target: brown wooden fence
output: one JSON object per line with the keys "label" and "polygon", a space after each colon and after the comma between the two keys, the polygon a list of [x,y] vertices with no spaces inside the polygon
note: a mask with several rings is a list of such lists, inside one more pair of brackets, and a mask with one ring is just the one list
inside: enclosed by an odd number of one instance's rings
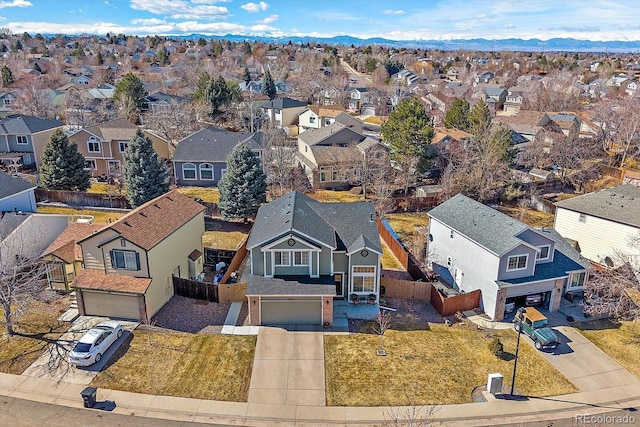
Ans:
{"label": "brown wooden fence", "polygon": [[622,181],[624,177],[625,173],[624,169],[613,167],[606,165],[600,165],[600,170],[603,175],[610,176],[619,180]]}
{"label": "brown wooden fence", "polygon": [[246,291],[247,283],[235,283],[233,284],[219,284],[218,287],[219,303],[239,302],[244,302],[246,299]]}
{"label": "brown wooden fence", "polygon": [[248,251],[246,247],[247,239],[245,240],[237,251],[235,255],[231,261],[222,279],[219,283],[222,284],[227,284],[227,283],[232,272],[239,271],[240,267],[246,256]]}
{"label": "brown wooden fence", "polygon": [[219,302],[218,293],[218,286],[212,283],[206,282],[202,282],[176,277],[174,275],[173,280],[174,293],[179,296],[212,302]]}
{"label": "brown wooden fence", "polygon": [[400,243],[396,239],[385,226],[379,218],[377,220],[377,226],[379,234],[382,239],[387,245],[391,251],[399,261],[403,268],[407,269],[408,265],[408,253]]}
{"label": "brown wooden fence", "polygon": [[481,291],[479,290],[446,297],[440,293],[436,287],[432,287],[431,292],[431,303],[442,316],[449,316],[459,312],[475,309],[479,306]]}
{"label": "brown wooden fence", "polygon": [[392,298],[406,299],[430,302],[431,300],[432,285],[428,282],[421,282],[401,280],[388,277],[381,277],[380,283],[385,289],[384,296]]}
{"label": "brown wooden fence", "polygon": [[126,196],[91,193],[59,190],[46,190],[38,188],[34,190],[36,199],[39,202],[45,201],[61,203],[71,206],[84,206],[110,208],[125,209],[132,209],[126,197]]}

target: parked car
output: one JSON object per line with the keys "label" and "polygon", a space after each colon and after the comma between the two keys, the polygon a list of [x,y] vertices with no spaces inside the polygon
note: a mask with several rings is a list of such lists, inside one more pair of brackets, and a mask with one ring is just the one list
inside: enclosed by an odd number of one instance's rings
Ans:
{"label": "parked car", "polygon": [[559,337],[552,329],[548,327],[548,319],[541,313],[533,307],[526,307],[518,310],[514,318],[514,329],[519,332],[521,331],[530,337],[534,342],[536,349],[540,350],[548,348],[553,349],[557,347],[560,343]]}
{"label": "parked car", "polygon": [[98,324],[84,334],[69,353],[69,363],[73,365],[82,366],[88,366],[93,364],[99,362],[104,354],[115,341],[123,335],[123,327],[119,322],[113,321],[106,321]]}
{"label": "parked car", "polygon": [[536,294],[531,294],[526,296],[525,301],[525,305],[528,306],[533,306],[542,304],[544,300],[543,295],[544,294],[538,293]]}

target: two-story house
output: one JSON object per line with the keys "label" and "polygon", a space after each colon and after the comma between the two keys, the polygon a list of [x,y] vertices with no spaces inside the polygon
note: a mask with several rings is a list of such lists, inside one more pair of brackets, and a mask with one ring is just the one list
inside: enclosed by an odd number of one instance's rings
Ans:
{"label": "two-story house", "polygon": [[[69,136],[69,141],[76,144],[80,153],[84,156],[86,168],[94,176],[105,175],[117,177],[122,175],[124,171],[124,154],[129,143],[139,128],[125,119],[117,119],[77,130]],[[145,130],[143,134],[152,141],[153,147],[161,158],[169,158],[169,145],[166,140],[155,134]]]}
{"label": "two-story house", "polygon": [[371,98],[369,92],[367,88],[354,88],[349,91],[348,110],[357,113],[361,113],[364,105],[371,103]]}
{"label": "two-story house", "polygon": [[81,246],[84,268],[76,276],[70,287],[75,288],[79,314],[132,319],[145,323],[173,296],[173,276],[184,278],[195,278],[203,271],[202,246],[202,236],[204,232],[204,206],[174,190],[144,204],[87,237],[76,242]]}
{"label": "two-story house", "polygon": [[505,303],[514,302],[524,306],[527,295],[540,294],[544,305],[551,311],[558,310],[562,295],[568,291],[581,290],[587,279],[590,263],[583,257],[553,229],[534,229],[494,209],[460,194],[458,194],[430,211],[427,256],[432,269],[461,293],[481,289],[481,307],[492,320],[500,320],[504,317]]}
{"label": "two-story house", "polygon": [[39,162],[42,157],[42,152],[38,147],[44,147],[50,140],[51,136],[55,130],[62,127],[63,123],[58,120],[41,119],[36,117],[19,114],[12,114],[0,120],[0,161],[7,166],[15,168],[20,165],[32,165],[39,168]]}
{"label": "two-story house", "polygon": [[597,263],[610,266],[618,266],[627,261],[634,261],[640,264],[640,246],[634,245],[632,239],[640,237],[640,189],[630,184],[618,186],[579,196],[556,203],[556,211],[554,223],[554,227],[562,236],[575,242],[582,255]]}
{"label": "two-story house", "polygon": [[226,171],[227,167],[226,160],[230,153],[237,147],[244,145],[248,146],[257,157],[261,159],[265,148],[265,143],[264,135],[260,132],[233,132],[211,126],[194,133],[181,141],[178,145],[172,159],[174,169],[176,184],[184,186],[198,186],[205,187],[216,186]]}
{"label": "two-story house", "polygon": [[298,116],[298,134],[310,129],[318,129],[327,126],[336,121],[336,117],[345,110],[342,106],[338,105],[319,106],[315,105],[312,105],[305,108]]}
{"label": "two-story house", "polygon": [[274,126],[281,129],[298,124],[298,115],[307,107],[306,103],[291,98],[286,97],[282,98],[277,98],[263,103],[262,107],[270,121]]}
{"label": "two-story house", "polygon": [[333,324],[333,298],[354,300],[356,295],[360,298],[378,300],[380,285],[380,259],[382,253],[373,204],[369,202],[341,203],[321,203],[295,191],[260,207],[258,211],[247,245],[250,268],[250,274],[241,276],[247,280],[246,295],[248,299],[250,321],[252,325],[297,324]]}

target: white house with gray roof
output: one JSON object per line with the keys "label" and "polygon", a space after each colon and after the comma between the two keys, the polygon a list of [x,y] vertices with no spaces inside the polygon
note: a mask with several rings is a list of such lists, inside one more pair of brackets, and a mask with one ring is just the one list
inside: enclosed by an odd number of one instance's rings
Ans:
{"label": "white house with gray roof", "polygon": [[559,308],[561,296],[568,291],[579,291],[586,282],[590,264],[553,229],[534,229],[492,208],[475,201],[463,195],[458,194],[430,211],[428,238],[428,262],[432,265],[432,269],[461,293],[481,289],[481,307],[492,320],[501,320],[504,316],[505,304],[509,302],[524,305],[526,296],[532,294],[542,294],[545,306],[554,311]]}
{"label": "white house with gray roof", "polygon": [[623,258],[631,257],[640,263],[640,246],[632,244],[632,238],[640,238],[640,189],[630,184],[618,186],[579,196],[556,203],[556,210],[554,227],[563,237],[573,240],[579,248],[583,256],[597,263],[612,266],[618,266],[623,262]]}
{"label": "white house with gray roof", "polygon": [[11,175],[4,172],[0,171],[0,212],[12,211],[35,212],[37,208],[34,192],[36,185],[26,180],[21,178],[17,175]]}
{"label": "white house with gray roof", "polygon": [[294,191],[261,207],[258,211],[247,244],[249,255],[250,274],[243,274],[241,280],[246,281],[250,320],[252,325],[305,324],[333,324],[333,298],[354,300],[356,295],[363,301],[378,302],[382,250],[378,232],[373,204],[369,202],[341,203],[320,203],[298,192]]}

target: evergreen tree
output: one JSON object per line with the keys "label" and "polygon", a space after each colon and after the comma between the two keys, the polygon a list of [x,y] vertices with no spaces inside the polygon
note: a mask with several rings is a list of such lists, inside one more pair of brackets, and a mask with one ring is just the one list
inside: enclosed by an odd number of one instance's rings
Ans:
{"label": "evergreen tree", "polygon": [[266,201],[266,176],[258,159],[248,147],[242,145],[232,151],[226,160],[227,170],[223,177],[218,184],[220,195],[219,208],[224,219],[243,218],[245,222],[249,216],[255,215],[261,203]]}
{"label": "evergreen tree", "polygon": [[98,65],[103,65],[104,63],[104,59],[102,54],[101,51],[98,51],[96,60]]}
{"label": "evergreen tree", "polygon": [[4,65],[1,70],[2,79],[2,83],[5,87],[10,84],[14,83],[14,78],[11,69],[6,65]]}
{"label": "evergreen tree", "polygon": [[243,77],[243,79],[247,85],[248,85],[251,80],[251,75],[249,69],[246,67],[245,66]]}
{"label": "evergreen tree", "polygon": [[40,179],[42,187],[49,190],[62,190],[85,191],[90,187],[90,172],[85,169],[85,159],[79,151],[75,143],[70,143],[65,133],[58,128],[52,135],[50,140],[45,147],[42,159],[42,164],[40,168]]}
{"label": "evergreen tree", "polygon": [[468,131],[469,129],[469,124],[468,117],[470,109],[469,103],[463,98],[456,98],[449,109],[446,113],[443,122],[444,126],[448,129],[454,128],[459,130]]}
{"label": "evergreen tree", "polygon": [[261,91],[264,95],[268,96],[271,101],[277,96],[277,90],[274,81],[268,69],[265,74],[263,82]]}
{"label": "evergreen tree", "polygon": [[390,148],[390,158],[402,172],[403,178],[405,195],[416,175],[426,169],[430,155],[428,149],[434,135],[432,122],[421,102],[415,97],[401,100],[381,128],[383,138]]}
{"label": "evergreen tree", "polygon": [[143,83],[140,78],[131,72],[128,72],[116,85],[113,97],[114,101],[122,101],[129,98],[133,101],[138,109],[139,110],[145,97],[147,96],[147,92],[144,88]]}
{"label": "evergreen tree", "polygon": [[207,72],[203,72],[200,76],[198,80],[195,92],[192,95],[192,100],[197,101],[205,100],[204,99],[205,92],[208,85],[211,80],[211,76]]}
{"label": "evergreen tree", "polygon": [[124,175],[127,195],[130,203],[134,208],[143,204],[148,201],[165,193],[169,190],[169,185],[167,179],[167,172],[153,147],[152,141],[143,134],[141,130],[137,130],[124,153],[125,163]]}
{"label": "evergreen tree", "polygon": [[491,116],[487,105],[481,98],[473,107],[470,111],[468,116],[469,128],[468,132],[472,133],[475,138],[481,138],[489,130],[491,123]]}
{"label": "evergreen tree", "polygon": [[221,75],[215,80],[210,80],[205,90],[205,99],[211,106],[211,114],[215,115],[219,113],[222,107],[228,105],[231,101],[231,94],[230,89],[225,80]]}
{"label": "evergreen tree", "polygon": [[166,66],[170,64],[170,55],[166,47],[163,47],[158,53],[158,62],[159,62],[161,66]]}

